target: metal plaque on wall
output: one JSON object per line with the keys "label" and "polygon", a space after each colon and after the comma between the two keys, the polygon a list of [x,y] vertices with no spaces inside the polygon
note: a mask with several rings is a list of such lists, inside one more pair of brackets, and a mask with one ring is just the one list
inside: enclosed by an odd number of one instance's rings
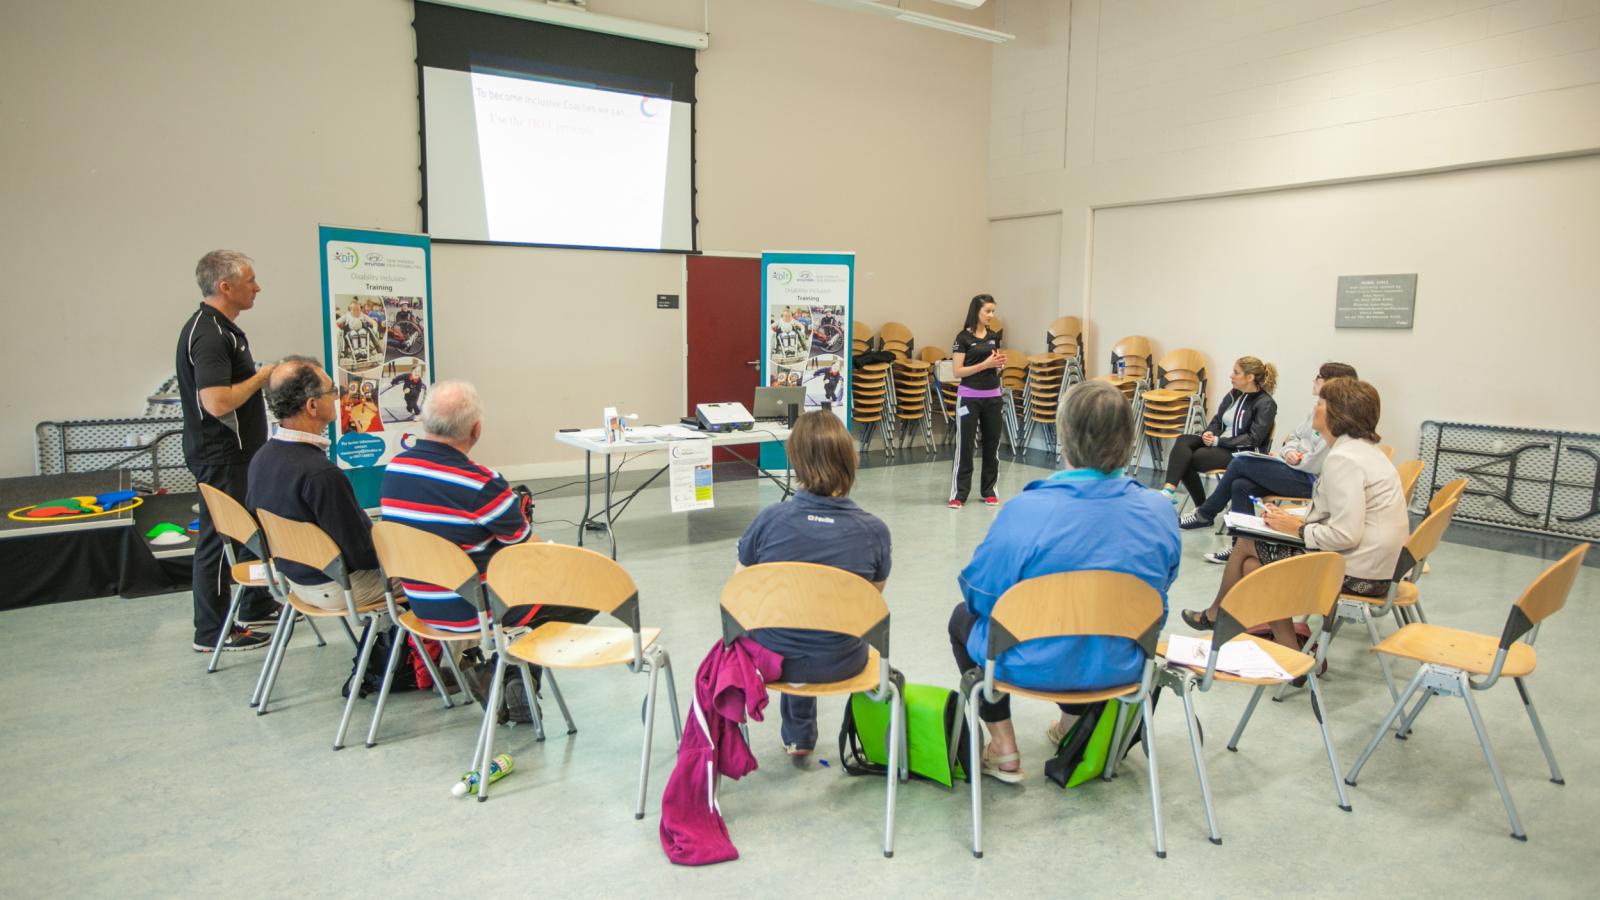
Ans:
{"label": "metal plaque on wall", "polygon": [[1413,328],[1417,273],[1403,274],[1338,276],[1335,325],[1339,328],[1364,328],[1409,329]]}

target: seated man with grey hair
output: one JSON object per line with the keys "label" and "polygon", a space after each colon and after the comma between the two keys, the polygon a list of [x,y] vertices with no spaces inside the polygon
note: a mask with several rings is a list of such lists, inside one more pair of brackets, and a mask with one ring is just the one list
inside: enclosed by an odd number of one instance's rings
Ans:
{"label": "seated man with grey hair", "polygon": [[[1177,577],[1181,552],[1180,532],[1167,499],[1123,474],[1137,427],[1130,405],[1113,385],[1092,381],[1071,387],[1058,407],[1057,425],[1067,469],[1031,484],[1005,504],[958,580],[964,599],[953,611],[948,629],[957,666],[964,673],[985,658],[989,640],[990,615],[999,597],[1015,584],[1042,575],[1085,570],[1107,570],[1131,574],[1160,591],[1165,609],[1167,590]],[[1026,641],[996,659],[996,679],[1038,691],[1094,691],[1139,680],[1145,657],[1132,639],[1096,636],[1067,636]],[[990,742],[982,752],[982,773],[1011,784],[1023,779],[1007,695],[994,704],[980,697],[979,716],[988,726]],[[1077,709],[1063,705],[1063,718],[1047,730],[1048,739],[1058,744]]]}
{"label": "seated man with grey hair", "polygon": [[[467,382],[438,382],[430,388],[420,414],[425,434],[418,436],[412,448],[397,455],[388,464],[381,490],[382,518],[443,537],[465,550],[483,574],[498,549],[532,539],[530,496],[512,489],[500,473],[471,461],[468,454],[483,435],[482,406],[475,388]],[[416,616],[441,631],[472,632],[480,628],[473,605],[448,587],[400,580]],[[594,611],[536,604],[511,607],[503,621],[504,626],[535,627],[548,621],[589,622],[595,615]]]}
{"label": "seated man with grey hair", "polygon": [[[338,412],[338,390],[318,361],[301,355],[284,358],[273,370],[265,388],[267,404],[279,421],[278,428],[250,464],[246,505],[253,513],[263,509],[290,520],[315,524],[336,543],[349,570],[353,596],[358,607],[383,598],[384,589],[371,536],[371,522],[359,503],[348,478],[329,457],[327,429]],[[275,564],[295,595],[315,606],[332,610],[347,609],[342,588],[318,570],[282,559]]]}

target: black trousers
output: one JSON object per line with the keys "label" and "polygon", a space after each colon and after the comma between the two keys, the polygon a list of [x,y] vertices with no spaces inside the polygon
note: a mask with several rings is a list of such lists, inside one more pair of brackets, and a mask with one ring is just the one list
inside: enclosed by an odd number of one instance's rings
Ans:
{"label": "black trousers", "polygon": [[965,502],[969,494],[974,466],[973,459],[975,440],[980,432],[983,464],[980,479],[980,497],[994,496],[999,466],[998,450],[1004,426],[1003,410],[1006,400],[1003,396],[992,398],[961,397],[958,402],[958,421],[960,429],[960,443],[954,466],[950,499]]}
{"label": "black trousers", "polygon": [[1206,446],[1199,435],[1184,434],[1176,438],[1169,457],[1165,484],[1182,484],[1187,490],[1196,505],[1202,504],[1206,498],[1203,481],[1199,472],[1215,469],[1226,469],[1233,457],[1233,451],[1225,448]]}
{"label": "black trousers", "polygon": [[[196,539],[192,567],[192,583],[194,614],[194,640],[196,644],[214,645],[223,625],[229,602],[232,579],[224,564],[223,545],[225,538],[215,530],[206,504],[201,501],[199,516],[200,531]],[[243,505],[246,497],[248,463],[217,465],[189,463],[188,467],[198,483],[208,484],[223,492]],[[266,589],[254,588],[245,592],[241,599],[240,610],[253,610],[272,607],[273,601]]]}
{"label": "black trousers", "polygon": [[[967,650],[967,642],[978,620],[963,601],[957,603],[948,624],[948,631],[953,653],[959,670],[963,674],[972,669],[981,666],[981,662],[973,660]],[[1010,694],[1000,695],[999,700],[992,703],[979,693],[979,718],[985,722],[996,722],[1010,720]],[[1077,704],[1057,704],[1061,710],[1070,715],[1081,715],[1088,706]]]}

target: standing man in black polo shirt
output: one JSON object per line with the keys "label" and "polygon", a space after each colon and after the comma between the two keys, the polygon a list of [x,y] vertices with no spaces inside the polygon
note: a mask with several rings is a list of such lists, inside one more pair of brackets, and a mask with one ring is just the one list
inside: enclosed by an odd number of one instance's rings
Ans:
{"label": "standing man in black polo shirt", "polygon": [[[204,299],[180,332],[176,350],[176,368],[183,413],[183,448],[187,465],[198,482],[209,484],[244,504],[249,461],[267,439],[267,415],[261,393],[273,366],[256,367],[244,333],[234,322],[241,312],[251,309],[260,290],[250,258],[236,251],[218,250],[205,254],[196,265],[196,279]],[[200,528],[193,559],[194,651],[211,652],[216,647],[228,607],[228,575],[221,566],[223,539],[215,530],[204,503],[200,506]],[[257,589],[241,598],[240,622],[264,621],[275,610],[269,598]],[[222,650],[260,649],[269,638],[238,626],[222,643]]]}

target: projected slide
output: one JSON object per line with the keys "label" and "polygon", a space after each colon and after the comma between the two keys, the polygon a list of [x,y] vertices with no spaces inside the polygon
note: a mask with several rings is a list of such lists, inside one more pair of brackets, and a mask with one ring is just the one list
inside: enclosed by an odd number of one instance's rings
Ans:
{"label": "projected slide", "polygon": [[685,249],[691,247],[688,173],[689,105],[661,98],[492,74],[426,69],[430,230],[435,238],[533,244],[650,249]]}

